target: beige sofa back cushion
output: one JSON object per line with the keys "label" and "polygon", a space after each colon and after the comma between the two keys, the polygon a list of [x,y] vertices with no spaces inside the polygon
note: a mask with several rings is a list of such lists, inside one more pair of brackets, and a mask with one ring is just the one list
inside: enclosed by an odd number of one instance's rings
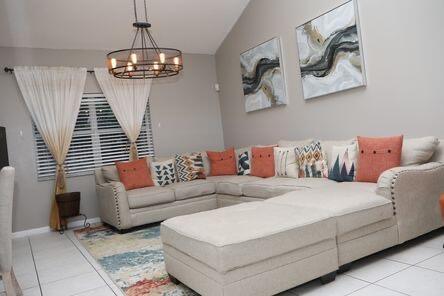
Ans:
{"label": "beige sofa back cushion", "polygon": [[401,166],[417,165],[427,163],[431,159],[437,148],[439,144],[439,140],[435,137],[422,137],[424,138],[405,139],[403,143],[402,153],[401,158]]}
{"label": "beige sofa back cushion", "polygon": [[280,140],[278,143],[279,148],[280,147],[284,147],[288,148],[289,147],[301,147],[306,146],[312,143],[313,141],[313,139],[307,139],[303,140],[296,141]]}
{"label": "beige sofa back cushion", "polygon": [[444,163],[444,139],[441,139],[431,160],[431,161],[436,162],[440,162]]}
{"label": "beige sofa back cushion", "polygon": [[115,165],[110,165],[112,166],[105,166],[101,168],[103,176],[106,182],[120,182],[118,171]]}

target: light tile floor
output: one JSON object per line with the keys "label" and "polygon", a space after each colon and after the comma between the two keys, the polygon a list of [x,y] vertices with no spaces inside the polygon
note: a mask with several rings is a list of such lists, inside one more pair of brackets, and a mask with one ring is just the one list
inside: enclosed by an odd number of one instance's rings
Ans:
{"label": "light tile floor", "polygon": [[[324,286],[317,280],[308,283],[281,294],[279,296],[346,296],[400,296],[404,295],[419,296],[444,296],[444,229],[432,233],[407,243],[365,258],[354,263],[351,270],[338,276],[335,281]],[[123,295],[107,275],[75,238],[72,230],[62,235],[55,233],[49,233],[25,238],[15,239],[13,243],[14,254],[13,258],[15,271],[25,296],[106,296]],[[0,296],[5,296],[3,284],[0,279]]]}

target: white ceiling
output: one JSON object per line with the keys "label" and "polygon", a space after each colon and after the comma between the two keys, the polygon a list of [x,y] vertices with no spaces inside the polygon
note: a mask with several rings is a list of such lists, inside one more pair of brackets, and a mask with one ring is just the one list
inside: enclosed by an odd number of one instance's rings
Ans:
{"label": "white ceiling", "polygon": [[[0,46],[61,49],[80,49],[111,50],[130,47],[133,36],[132,24],[134,17],[132,0],[0,0]],[[214,54],[250,0],[147,0],[149,20],[153,26],[151,31],[159,46],[177,48],[187,53],[195,53]],[[142,4],[143,0],[137,2]]]}

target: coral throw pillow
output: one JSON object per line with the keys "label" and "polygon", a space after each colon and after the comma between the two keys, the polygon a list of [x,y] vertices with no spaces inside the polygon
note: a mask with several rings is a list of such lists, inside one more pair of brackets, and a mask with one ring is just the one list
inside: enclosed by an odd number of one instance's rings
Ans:
{"label": "coral throw pillow", "polygon": [[392,168],[400,166],[403,140],[403,136],[395,136],[397,137],[375,138],[358,137],[359,154],[358,159],[358,167],[356,180],[359,182],[369,182],[376,183],[380,175],[385,171]]}
{"label": "coral throw pillow", "polygon": [[154,186],[153,179],[152,181],[150,170],[146,158],[143,158],[135,161],[125,162],[117,162],[116,165],[120,179],[124,186],[126,190],[130,190],[134,189]]}
{"label": "coral throw pillow", "polygon": [[211,176],[233,175],[237,175],[236,161],[234,148],[230,148],[222,152],[216,152],[208,151],[206,152],[210,162],[211,170]]}
{"label": "coral throw pillow", "polygon": [[271,177],[275,175],[274,149],[272,145],[271,147],[252,147],[251,175],[264,178]]}

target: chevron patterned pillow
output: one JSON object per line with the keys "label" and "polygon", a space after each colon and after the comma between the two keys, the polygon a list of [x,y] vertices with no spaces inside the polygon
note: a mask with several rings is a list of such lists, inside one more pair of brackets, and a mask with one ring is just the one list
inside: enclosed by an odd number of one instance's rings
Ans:
{"label": "chevron patterned pillow", "polygon": [[322,149],[320,141],[314,141],[309,145],[302,147],[296,147],[295,152],[299,167],[299,178],[328,178],[328,168],[325,154]]}
{"label": "chevron patterned pillow", "polygon": [[151,169],[152,173],[151,173],[155,186],[159,186],[163,187],[174,183],[177,182],[176,176],[176,172],[174,164],[174,159],[169,159],[169,160],[154,162],[151,163]]}
{"label": "chevron patterned pillow", "polygon": [[201,153],[193,153],[189,154],[175,155],[175,165],[179,182],[186,182],[191,181],[197,179],[205,179],[206,177],[204,171],[203,158]]}

